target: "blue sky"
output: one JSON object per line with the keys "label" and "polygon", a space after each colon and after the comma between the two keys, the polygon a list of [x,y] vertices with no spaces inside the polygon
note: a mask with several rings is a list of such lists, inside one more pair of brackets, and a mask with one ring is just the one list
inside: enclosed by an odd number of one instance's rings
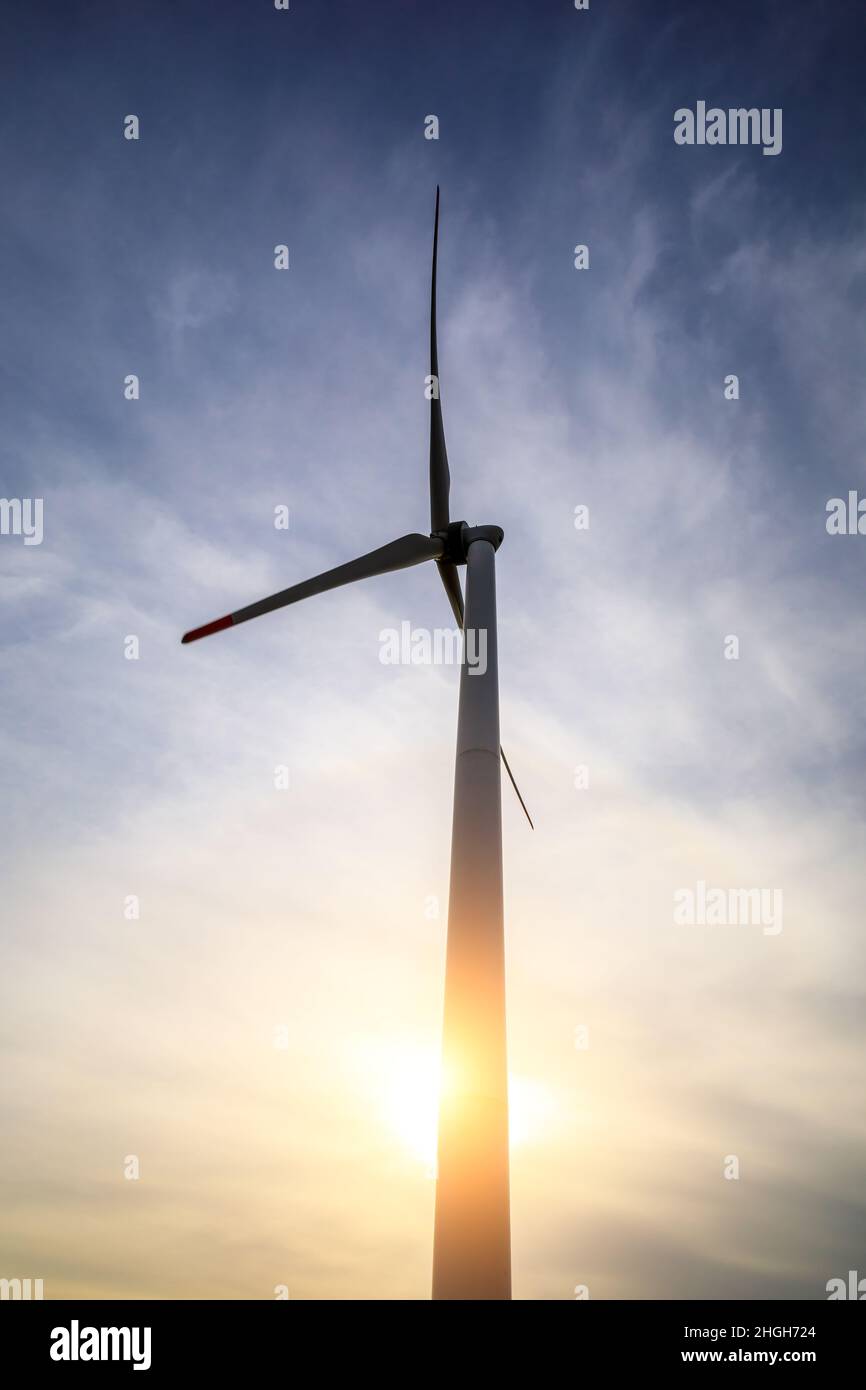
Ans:
{"label": "blue sky", "polygon": [[[1,495],[44,498],[43,544],[0,535],[4,906],[3,1090],[11,1140],[0,1173],[8,1229],[0,1274],[45,1277],[47,1295],[255,1297],[426,1297],[433,1193],[424,1149],[441,1004],[457,671],[381,665],[382,628],[450,622],[435,574],[390,575],[182,650],[180,632],[427,523],[427,314],[434,187],[441,183],[440,364],[454,515],[505,527],[498,565],[503,739],[539,829],[531,836],[508,798],[505,815],[511,1064],[525,1121],[514,1155],[515,1295],[528,1298],[609,1297],[822,1297],[826,1281],[863,1263],[863,794],[862,536],[828,536],[825,504],[864,482],[863,31],[856,5],[487,4],[300,4],[281,14],[266,4],[49,5],[3,18],[0,157],[4,190]],[[675,926],[672,893],[696,882],[783,889],[785,928]],[[783,149],[676,146],[673,113],[696,103],[783,109]],[[141,377],[141,400],[123,399],[127,373]],[[140,116],[140,140],[122,139],[126,114]],[[126,1155],[141,1156],[141,1179],[123,1179]],[[590,269],[573,269],[575,244],[590,246]],[[742,1161],[737,1183],[721,1177],[727,1154]],[[726,374],[739,375],[740,400],[723,399]],[[574,530],[576,505],[590,506],[590,530]],[[278,243],[290,246],[290,270],[273,269]],[[288,533],[272,526],[277,505],[290,506]],[[127,895],[141,898],[140,920],[123,919]]]}

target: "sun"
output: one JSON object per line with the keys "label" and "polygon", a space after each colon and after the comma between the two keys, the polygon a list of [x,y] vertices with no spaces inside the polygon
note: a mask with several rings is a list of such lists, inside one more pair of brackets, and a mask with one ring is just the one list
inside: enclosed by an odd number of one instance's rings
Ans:
{"label": "sun", "polygon": [[[428,1177],[435,1179],[441,1066],[438,1047],[419,1043],[394,1044],[368,1040],[353,1047],[354,1060],[361,1065],[376,1118],[381,1126],[397,1138],[406,1154],[424,1169]],[[527,1144],[541,1141],[550,1128],[555,1108],[553,1093],[544,1082],[509,1072],[509,1138],[511,1150]]]}

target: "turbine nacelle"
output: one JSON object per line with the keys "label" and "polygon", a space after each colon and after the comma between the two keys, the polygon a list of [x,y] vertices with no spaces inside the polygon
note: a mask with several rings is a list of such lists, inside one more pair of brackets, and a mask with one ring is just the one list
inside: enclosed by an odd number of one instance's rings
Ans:
{"label": "turbine nacelle", "polygon": [[466,563],[469,546],[476,540],[488,540],[497,551],[504,537],[503,528],[493,525],[470,527],[465,521],[449,522],[448,527],[431,532],[431,540],[440,540],[445,547],[438,563],[462,565]]}

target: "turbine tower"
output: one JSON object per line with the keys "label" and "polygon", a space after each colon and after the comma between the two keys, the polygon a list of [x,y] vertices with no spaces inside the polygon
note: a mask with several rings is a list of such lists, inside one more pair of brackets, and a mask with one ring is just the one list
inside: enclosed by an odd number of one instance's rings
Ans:
{"label": "turbine tower", "polygon": [[[433,1298],[444,1300],[508,1300],[511,1296],[507,1073],[501,823],[501,759],[531,827],[531,821],[500,744],[499,725],[495,556],[504,535],[497,525],[470,526],[450,519],[450,479],[440,401],[436,317],[439,203],[437,187],[433,249],[430,334],[431,419],[430,432],[430,535],[411,533],[365,555],[185,633],[184,644],[339,586],[434,560],[458,623],[464,631],[464,655],[461,667],[454,793],[433,1260]],[[470,633],[479,652],[486,642],[486,661],[466,661]],[[464,564],[467,572],[465,612],[458,567]]]}

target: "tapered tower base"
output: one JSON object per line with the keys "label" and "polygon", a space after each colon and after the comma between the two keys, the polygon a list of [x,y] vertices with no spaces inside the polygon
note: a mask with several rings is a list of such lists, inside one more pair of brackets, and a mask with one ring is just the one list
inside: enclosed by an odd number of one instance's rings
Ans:
{"label": "tapered tower base", "polygon": [[501,824],[501,793],[494,545],[485,538],[470,543],[467,560],[464,663],[461,670],[450,885],[433,1268],[433,1298],[455,1300],[508,1300],[511,1290],[507,1078]]}

